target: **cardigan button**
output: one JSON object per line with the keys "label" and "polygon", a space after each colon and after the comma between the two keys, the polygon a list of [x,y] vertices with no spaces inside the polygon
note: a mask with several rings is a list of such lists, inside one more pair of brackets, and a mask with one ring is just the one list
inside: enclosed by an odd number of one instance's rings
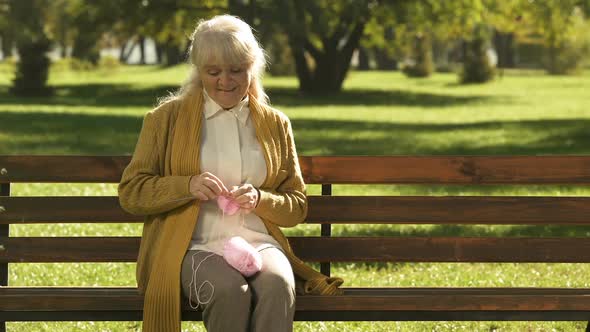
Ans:
{"label": "cardigan button", "polygon": [[8,174],[8,172],[6,168],[2,168],[0,171],[0,175],[4,175]]}
{"label": "cardigan button", "polygon": [[6,250],[4,246],[5,245],[0,244],[0,251],[2,251]]}
{"label": "cardigan button", "polygon": [[6,211],[5,207],[4,206],[0,206],[0,213],[2,213]]}

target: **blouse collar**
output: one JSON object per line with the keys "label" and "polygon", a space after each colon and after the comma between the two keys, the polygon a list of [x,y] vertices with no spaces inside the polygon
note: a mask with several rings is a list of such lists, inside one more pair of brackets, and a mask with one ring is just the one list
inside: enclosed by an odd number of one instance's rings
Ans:
{"label": "blouse collar", "polygon": [[[249,101],[249,97],[247,94],[239,103],[232,108],[227,111],[234,113],[233,114],[238,120],[242,125],[245,125],[249,115],[249,109],[248,105]],[[205,119],[210,119],[211,118],[220,112],[226,111],[219,105],[208,95],[205,89],[203,89],[203,94],[205,97],[204,109]]]}

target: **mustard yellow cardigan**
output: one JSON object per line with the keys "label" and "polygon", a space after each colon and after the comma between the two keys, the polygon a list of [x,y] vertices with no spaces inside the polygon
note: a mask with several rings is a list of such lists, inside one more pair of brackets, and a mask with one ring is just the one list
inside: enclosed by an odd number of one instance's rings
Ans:
{"label": "mustard yellow cardigan", "polygon": [[[124,171],[119,187],[119,198],[121,206],[131,214],[146,216],[137,263],[136,277],[140,293],[144,295],[143,332],[176,332],[181,330],[181,295],[180,276],[181,264],[197,222],[199,210],[199,200],[193,199],[189,189],[190,176],[199,174],[200,129],[203,116],[203,96],[201,89],[186,97],[167,102],[146,114],[141,132],[131,161]],[[340,278],[329,278],[312,269],[296,257],[279,227],[292,227],[304,221],[307,213],[307,201],[290,122],[286,116],[275,109],[259,104],[253,96],[249,96],[251,116],[255,126],[257,138],[263,148],[268,174],[260,190],[260,201],[254,212],[262,219],[268,231],[283,247],[291,264],[298,283],[304,290],[298,289],[299,293],[322,295],[335,295],[342,294]]]}

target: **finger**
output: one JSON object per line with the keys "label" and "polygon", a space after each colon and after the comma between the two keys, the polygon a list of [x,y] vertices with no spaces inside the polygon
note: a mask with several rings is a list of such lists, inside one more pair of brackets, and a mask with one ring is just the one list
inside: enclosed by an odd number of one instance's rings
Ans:
{"label": "finger", "polygon": [[215,194],[210,188],[205,185],[201,185],[199,188],[199,191],[209,199],[215,199],[218,195]]}
{"label": "finger", "polygon": [[236,198],[234,198],[234,203],[235,201],[238,205],[242,205],[249,204],[253,199],[250,195],[244,194],[246,195],[242,195]]}
{"label": "finger", "polygon": [[232,191],[231,194],[234,199],[244,195],[248,193],[249,192],[251,187],[246,186],[242,186]]}
{"label": "finger", "polygon": [[220,193],[225,194],[227,194],[229,191],[220,179],[212,173],[207,172],[202,174],[206,175],[206,178],[211,180],[216,183],[216,184],[220,189]]}
{"label": "finger", "polygon": [[200,191],[195,194],[195,197],[199,199],[199,200],[206,201],[208,200],[208,197]]}
{"label": "finger", "polygon": [[212,178],[205,178],[202,184],[210,190],[215,194],[215,196],[223,195],[227,192],[226,189]]}

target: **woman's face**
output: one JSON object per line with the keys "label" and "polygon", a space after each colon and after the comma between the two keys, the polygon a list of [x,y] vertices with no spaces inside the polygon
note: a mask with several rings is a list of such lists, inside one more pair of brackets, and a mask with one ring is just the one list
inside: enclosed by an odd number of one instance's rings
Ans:
{"label": "woman's face", "polygon": [[201,70],[200,75],[203,86],[210,97],[218,104],[225,109],[230,109],[239,103],[247,93],[251,81],[251,77],[248,65],[244,64],[240,65],[229,65],[207,64]]}

